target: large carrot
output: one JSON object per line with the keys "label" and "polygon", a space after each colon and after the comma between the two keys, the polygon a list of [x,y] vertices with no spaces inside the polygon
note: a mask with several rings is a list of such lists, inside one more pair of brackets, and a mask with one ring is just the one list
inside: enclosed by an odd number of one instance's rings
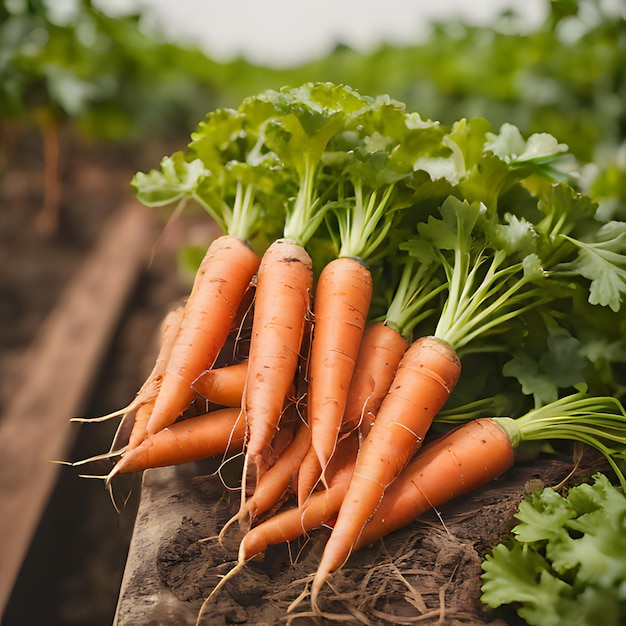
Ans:
{"label": "large carrot", "polygon": [[444,504],[459,496],[479,488],[500,476],[514,464],[516,448],[523,442],[557,439],[578,441],[595,448],[604,454],[624,488],[626,480],[615,459],[623,459],[626,453],[626,411],[615,397],[585,397],[585,393],[577,393],[530,411],[520,418],[479,418],[468,422],[425,445],[393,484],[389,488],[376,512],[367,523],[356,544],[355,549],[368,545],[391,532],[408,524],[424,512]]}
{"label": "large carrot", "polygon": [[109,475],[108,480],[117,474],[141,471],[150,468],[186,463],[228,453],[236,454],[242,450],[245,431],[245,423],[240,417],[240,410],[236,408],[226,408],[179,421],[147,437],[136,447],[123,453]]}
{"label": "large carrot", "polygon": [[263,256],[259,266],[246,380],[242,404],[242,410],[247,426],[246,451],[244,465],[244,480],[249,469],[254,469],[257,478],[271,463],[271,442],[275,434],[285,403],[292,388],[298,365],[312,289],[313,273],[311,258],[302,246],[287,239],[280,239],[271,244]]}
{"label": "large carrot", "polygon": [[413,460],[388,489],[374,515],[369,519],[354,546],[355,550],[372,543],[383,536],[408,524],[420,515],[461,495],[479,488],[502,474],[514,464],[514,449],[507,433],[495,420],[480,417],[425,445]]}
{"label": "large carrot", "polygon": [[212,366],[224,344],[245,293],[259,265],[259,256],[241,239],[228,235],[222,235],[211,244],[198,270],[190,296],[185,306],[185,310],[178,334],[165,370],[153,411],[146,428],[148,434],[152,434],[173,423],[185,410],[193,398],[192,384],[202,372]]}
{"label": "large carrot", "polygon": [[242,362],[217,368],[213,368],[205,371],[194,381],[192,385],[193,391],[207,401],[216,405],[227,407],[240,407],[241,405],[247,372],[247,360]]}
{"label": "large carrot", "polygon": [[398,475],[421,444],[435,416],[445,403],[456,384],[461,370],[461,364],[455,351],[450,345],[434,337],[422,337],[409,346],[398,366],[393,382],[381,405],[371,430],[363,442],[356,461],[351,483],[338,515],[336,523],[328,540],[311,589],[311,600],[314,607],[321,587],[330,573],[342,566],[350,554],[366,522],[377,508],[387,487]]}
{"label": "large carrot", "polygon": [[368,314],[372,293],[372,278],[370,272],[359,259],[340,257],[330,262],[323,268],[316,286],[314,301],[314,326],[309,365],[308,415],[311,432],[311,444],[316,454],[321,470],[323,481],[325,468],[335,449],[346,406],[348,391],[353,374]]}

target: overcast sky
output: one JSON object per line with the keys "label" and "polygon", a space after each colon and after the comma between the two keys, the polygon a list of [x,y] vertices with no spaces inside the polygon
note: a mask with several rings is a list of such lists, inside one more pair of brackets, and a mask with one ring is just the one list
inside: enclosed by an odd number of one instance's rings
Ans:
{"label": "overcast sky", "polygon": [[461,19],[467,23],[486,24],[502,11],[512,6],[532,27],[544,19],[547,0],[482,0],[471,2],[464,0],[348,0],[321,0],[309,1],[285,0],[99,0],[98,5],[113,10],[127,10],[131,7],[143,7],[142,11],[154,17],[168,35],[189,37],[217,61],[227,61],[240,54],[253,62],[277,66],[294,65],[328,53],[340,42],[365,52],[382,42],[397,43],[413,43],[426,35],[430,23],[437,19]]}

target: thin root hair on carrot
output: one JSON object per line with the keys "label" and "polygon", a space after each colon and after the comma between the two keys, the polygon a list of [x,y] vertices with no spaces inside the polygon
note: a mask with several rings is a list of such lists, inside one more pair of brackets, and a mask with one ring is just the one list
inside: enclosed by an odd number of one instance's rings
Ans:
{"label": "thin root hair on carrot", "polygon": [[239,562],[230,570],[224,575],[208,596],[204,600],[197,614],[196,624],[200,624],[204,613],[213,599],[225,584],[238,573],[242,570],[245,564]]}

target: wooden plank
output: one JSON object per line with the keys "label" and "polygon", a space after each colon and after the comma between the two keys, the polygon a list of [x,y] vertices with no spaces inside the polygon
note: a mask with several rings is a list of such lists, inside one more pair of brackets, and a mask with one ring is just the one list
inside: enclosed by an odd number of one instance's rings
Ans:
{"label": "wooden plank", "polygon": [[43,323],[24,360],[24,369],[20,384],[0,421],[0,553],[0,615],[3,613],[38,522],[54,486],[59,466],[50,461],[63,459],[68,452],[76,429],[71,427],[70,418],[82,411],[125,304],[141,272],[146,265],[155,236],[155,223],[147,209],[135,202],[131,202],[112,217],[104,229],[96,246],[60,298],[55,308]]}

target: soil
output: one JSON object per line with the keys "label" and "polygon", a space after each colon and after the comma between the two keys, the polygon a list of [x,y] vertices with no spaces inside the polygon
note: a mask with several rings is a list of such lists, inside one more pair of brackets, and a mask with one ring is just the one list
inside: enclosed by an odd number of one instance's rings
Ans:
{"label": "soil", "polygon": [[[487,624],[518,624],[514,612],[488,611],[479,602],[482,557],[512,528],[517,504],[530,484],[557,484],[571,469],[570,458],[528,466],[521,464],[501,480],[458,503],[430,515],[372,547],[356,553],[343,570],[336,574],[321,601],[327,613],[347,615],[347,623],[358,623],[358,615],[364,613],[373,624],[437,623],[453,626]],[[170,149],[164,146],[135,150],[83,143],[70,135],[64,138],[63,191],[59,225],[53,234],[44,235],[32,227],[43,199],[41,149],[37,136],[23,136],[0,182],[0,348],[0,401],[3,406],[20,377],[20,358],[61,291],[90,250],[108,216],[132,194],[128,183],[135,172],[153,167]],[[82,479],[73,468],[63,468],[18,580],[2,623],[6,626],[41,623],[50,626],[109,626],[113,621],[139,504],[140,476],[130,477],[120,490],[131,495],[118,513],[100,481]],[[237,495],[227,493],[217,477],[195,478],[207,468],[193,465],[180,470],[182,488],[173,497],[184,506],[174,529],[159,538],[155,559],[156,581],[147,591],[166,598],[178,618],[143,623],[193,624],[204,599],[236,560],[236,544],[197,541],[215,534],[237,509]],[[84,414],[102,415],[125,405],[133,397],[148,370],[156,333],[164,314],[187,290],[177,270],[175,252],[182,241],[209,232],[201,220],[191,219],[167,230],[128,304]],[[288,606],[299,596],[319,557],[326,531],[322,529],[300,543],[276,546],[252,562],[227,583],[199,621],[204,626],[223,624],[283,624]],[[77,425],[75,442],[68,458],[77,460],[108,450],[116,424]],[[313,619],[305,614],[293,622],[299,624],[331,624],[331,619]],[[125,594],[140,593],[131,583]],[[294,612],[307,610],[305,600]]]}

